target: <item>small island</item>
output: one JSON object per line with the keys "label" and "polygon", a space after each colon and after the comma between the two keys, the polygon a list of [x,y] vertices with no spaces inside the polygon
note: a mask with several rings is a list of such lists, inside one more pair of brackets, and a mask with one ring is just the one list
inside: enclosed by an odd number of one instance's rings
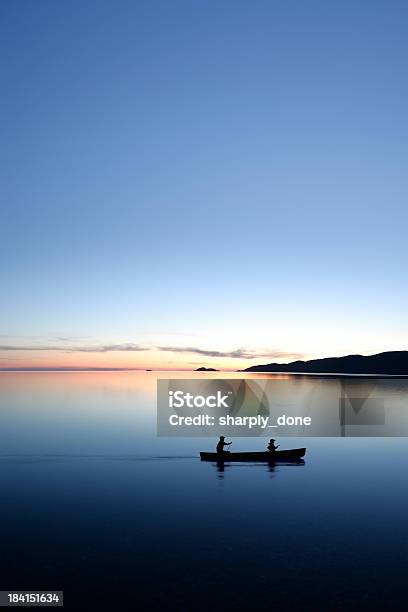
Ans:
{"label": "small island", "polygon": [[200,372],[213,372],[218,371],[217,369],[213,368],[200,367],[195,370],[195,371]]}

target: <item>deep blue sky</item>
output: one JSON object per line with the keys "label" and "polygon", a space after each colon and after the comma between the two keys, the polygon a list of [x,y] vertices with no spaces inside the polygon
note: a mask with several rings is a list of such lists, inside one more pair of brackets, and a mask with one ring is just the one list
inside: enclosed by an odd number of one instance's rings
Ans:
{"label": "deep blue sky", "polygon": [[[49,354],[11,351],[9,346],[53,345],[53,337],[88,344],[130,342],[228,352],[239,347],[260,352],[302,353],[308,356],[407,348],[406,315],[408,96],[408,3],[395,1],[163,1],[36,1],[3,1],[0,6],[1,27],[2,209],[1,223],[2,281],[1,317],[4,365],[33,357],[44,364]],[[127,351],[119,357],[164,363],[201,361],[201,354],[167,351],[157,355]],[[104,358],[119,359],[110,351]]]}

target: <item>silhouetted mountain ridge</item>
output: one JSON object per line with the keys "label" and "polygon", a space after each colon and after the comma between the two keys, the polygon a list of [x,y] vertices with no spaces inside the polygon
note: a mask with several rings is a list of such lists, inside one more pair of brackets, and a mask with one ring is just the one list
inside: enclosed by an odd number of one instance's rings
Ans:
{"label": "silhouetted mountain ridge", "polygon": [[350,355],[338,357],[332,357],[317,359],[306,361],[299,360],[286,364],[273,363],[262,365],[252,366],[244,370],[247,372],[281,372],[304,373],[350,374],[408,375],[408,351],[389,351],[369,356],[357,355]]}

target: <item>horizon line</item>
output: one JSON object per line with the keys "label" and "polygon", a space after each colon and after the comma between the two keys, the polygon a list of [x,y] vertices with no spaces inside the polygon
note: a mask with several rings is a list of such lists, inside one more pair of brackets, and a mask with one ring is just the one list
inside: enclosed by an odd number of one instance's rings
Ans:
{"label": "horizon line", "polygon": [[[22,367],[20,368],[0,368],[0,372],[68,372],[108,371],[119,371],[117,372],[125,371],[148,372],[195,372],[200,370],[195,369],[179,368],[175,369],[173,368],[169,369],[157,368],[137,368],[125,367],[121,368],[109,367],[50,367],[38,368],[28,367],[26,368]],[[215,369],[211,371],[232,372],[239,372],[243,370]],[[205,373],[202,370],[201,373]]]}

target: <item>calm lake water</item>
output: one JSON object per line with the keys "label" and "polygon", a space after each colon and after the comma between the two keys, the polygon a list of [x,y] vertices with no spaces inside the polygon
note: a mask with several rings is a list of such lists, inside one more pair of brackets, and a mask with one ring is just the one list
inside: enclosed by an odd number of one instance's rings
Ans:
{"label": "calm lake water", "polygon": [[[282,447],[308,446],[304,465],[231,464],[221,471],[214,465],[199,462],[198,451],[213,448],[215,440],[196,438],[169,439],[156,437],[156,373],[84,373],[0,373],[0,492],[1,589],[64,589],[66,608],[78,609],[81,603],[92,609],[108,603],[113,611],[135,603],[168,610],[213,610],[278,608],[282,610],[346,610],[379,609],[389,605],[398,610],[406,610],[406,566],[408,555],[408,493],[407,488],[408,442],[406,438],[287,438],[280,440]],[[266,439],[235,438],[233,449],[263,449]],[[388,392],[408,409],[408,385],[402,380]],[[300,382],[294,377],[291,384],[295,395]]]}

